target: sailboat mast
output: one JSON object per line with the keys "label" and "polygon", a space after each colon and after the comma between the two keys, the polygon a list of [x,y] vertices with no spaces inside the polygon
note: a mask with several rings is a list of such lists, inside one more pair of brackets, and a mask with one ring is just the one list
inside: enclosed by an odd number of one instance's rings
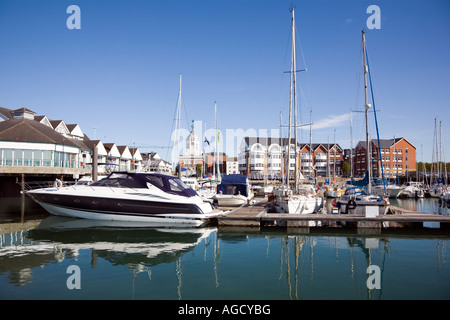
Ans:
{"label": "sailboat mast", "polygon": [[350,152],[350,156],[351,174],[351,180],[353,183],[353,148],[352,131],[352,111],[350,108],[350,146],[351,144]]}
{"label": "sailboat mast", "polygon": [[219,137],[219,133],[217,129],[217,110],[216,101],[215,104],[215,118],[216,136],[215,140],[216,142],[216,157],[217,175],[217,180],[220,180],[220,175],[219,158],[218,143]]}
{"label": "sailboat mast", "polygon": [[310,170],[310,177],[313,177],[313,173],[312,150],[312,111],[310,111],[310,141],[309,156],[310,166],[309,164]]}
{"label": "sailboat mast", "polygon": [[294,71],[293,67],[294,45],[294,34],[295,30],[294,13],[294,8],[291,8],[292,16],[292,38],[291,59],[290,82],[290,90],[289,113],[288,135],[287,152],[287,164],[285,169],[287,173],[286,172],[287,178],[287,186],[289,190],[290,178],[290,155],[291,133],[292,116],[293,92],[293,88],[292,84],[293,80],[293,71]]}
{"label": "sailboat mast", "polygon": [[334,141],[333,152],[334,154],[333,159],[334,157],[333,162],[333,183],[336,183],[336,177],[335,179],[336,174],[336,170],[334,169],[336,169],[335,164],[336,166],[336,128],[334,131]]}
{"label": "sailboat mast", "polygon": [[294,113],[294,137],[295,145],[294,149],[295,155],[294,159],[295,161],[294,171],[295,191],[298,187],[298,167],[297,163],[298,159],[297,160],[298,155],[297,150],[297,139],[298,141],[297,133],[298,129],[297,124],[297,101],[296,78],[296,60],[295,37],[295,25],[294,12],[294,8],[292,8],[292,67],[293,81],[292,86],[293,84],[293,93],[294,97],[293,101]]}
{"label": "sailboat mast", "polygon": [[178,177],[181,177],[181,173],[180,152],[180,147],[179,147],[181,131],[181,108],[182,88],[182,76],[180,73],[179,97],[178,98],[178,107],[177,114],[178,112],[177,119],[178,117],[177,126],[177,143],[178,171]]}
{"label": "sailboat mast", "polygon": [[368,103],[367,82],[367,76],[368,68],[366,62],[366,50],[365,33],[363,29],[362,33],[363,55],[364,78],[365,103],[365,111],[366,133],[366,162],[368,177],[368,183],[367,190],[368,188],[368,193],[371,194],[371,173],[370,166],[371,166],[370,159],[371,159],[370,152],[369,136],[368,123],[368,111],[370,107]]}

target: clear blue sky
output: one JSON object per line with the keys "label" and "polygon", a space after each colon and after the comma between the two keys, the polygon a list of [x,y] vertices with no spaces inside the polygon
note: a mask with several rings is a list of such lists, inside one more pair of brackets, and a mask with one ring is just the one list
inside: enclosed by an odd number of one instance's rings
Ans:
{"label": "clear blue sky", "polygon": [[[337,0],[110,0],[0,0],[0,106],[8,108],[26,107],[41,115],[68,123],[78,123],[89,137],[100,139],[106,142],[150,147],[140,151],[159,151],[164,157],[170,141],[179,88],[179,74],[183,75],[183,118],[181,124],[187,131],[192,120],[200,121],[202,129],[214,128],[214,102],[217,101],[218,126],[226,139],[226,130],[248,132],[252,130],[270,135],[272,130],[278,130],[280,111],[287,121],[289,94],[289,75],[282,73],[290,68],[291,3],[295,6],[298,45],[297,66],[309,70],[298,75],[299,89],[303,94],[299,101],[300,123],[308,123],[311,110],[314,124],[313,142],[333,142],[336,129],[336,142],[346,149],[350,146],[349,110],[363,110],[364,93],[362,82],[361,30],[365,28],[381,138],[405,137],[417,147],[417,159],[427,161],[431,161],[435,117],[442,122],[443,137],[446,160],[450,162],[450,89],[448,77],[450,69],[450,0],[391,0],[385,1]],[[69,30],[65,23],[70,16],[65,9],[73,3],[81,8],[81,30]],[[367,6],[377,4],[381,11],[381,29],[367,30]],[[364,118],[362,113],[353,113],[353,145],[364,138]],[[302,142],[309,142],[309,128],[302,133]],[[374,121],[370,115],[371,136],[375,138]],[[241,142],[236,140],[234,150],[224,150],[234,154]]]}

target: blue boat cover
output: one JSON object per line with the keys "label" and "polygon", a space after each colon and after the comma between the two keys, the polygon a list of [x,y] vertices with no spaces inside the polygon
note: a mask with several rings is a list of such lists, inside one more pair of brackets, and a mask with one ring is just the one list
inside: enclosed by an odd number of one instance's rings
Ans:
{"label": "blue boat cover", "polygon": [[356,186],[362,187],[368,185],[369,181],[368,173],[367,171],[363,179],[361,180],[351,180],[347,181],[347,184],[351,185]]}
{"label": "blue boat cover", "polygon": [[240,194],[247,197],[248,195],[247,191],[247,187],[248,183],[247,176],[243,175],[236,174],[232,174],[230,175],[226,175],[222,177],[222,179],[221,183],[217,187],[217,191],[218,193],[222,192],[224,194],[233,194],[235,195]]}

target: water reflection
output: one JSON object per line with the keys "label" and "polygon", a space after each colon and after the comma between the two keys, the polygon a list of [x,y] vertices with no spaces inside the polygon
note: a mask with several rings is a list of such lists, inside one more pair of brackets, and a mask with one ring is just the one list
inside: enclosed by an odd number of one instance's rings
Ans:
{"label": "water reflection", "polygon": [[442,206],[438,198],[421,198],[417,199],[409,198],[398,198],[396,199],[390,199],[390,204],[396,206],[409,210],[414,211],[421,213],[434,213],[444,215],[448,215],[450,210],[446,206]]}
{"label": "water reflection", "polygon": [[[74,293],[61,286],[67,280],[66,267],[75,263],[95,271],[83,270],[83,287],[78,296],[84,299],[115,298],[130,298],[130,270],[132,274],[132,298],[151,299],[405,299],[449,298],[450,271],[448,246],[449,235],[441,230],[382,230],[377,232],[348,229],[324,228],[319,230],[299,228],[288,229],[188,228],[134,228],[114,223],[105,223],[51,216],[42,221],[37,228],[5,234],[0,237],[0,299],[13,292],[20,298],[74,298]],[[368,266],[379,266],[381,289],[368,289]],[[45,287],[33,285],[45,283]]]}
{"label": "water reflection", "polygon": [[93,268],[97,267],[97,262],[100,257],[115,266],[124,265],[135,273],[146,272],[151,275],[150,267],[163,263],[172,263],[180,260],[182,256],[194,248],[201,240],[209,237],[215,230],[214,228],[131,228],[126,224],[115,222],[106,222],[50,216],[41,222],[39,226],[26,232],[22,231],[2,235],[0,243],[0,269],[0,273],[9,272],[9,282],[18,285],[25,285],[31,282],[31,269],[37,267],[43,268],[52,263],[60,263],[66,259],[72,259],[78,256],[81,250],[89,249],[91,257],[90,264]]}
{"label": "water reflection", "polygon": [[[450,297],[447,287],[450,282],[450,269],[448,263],[447,243],[450,238],[446,235],[440,235],[431,231],[421,234],[413,234],[409,232],[379,234],[325,229],[320,232],[301,234],[303,231],[292,229],[286,233],[269,231],[240,233],[232,230],[228,232],[219,229],[219,237],[223,242],[224,253],[230,244],[236,247],[238,239],[254,250],[256,242],[262,247],[259,251],[260,256],[264,251],[267,260],[278,260],[278,266],[265,274],[264,281],[275,287],[283,287],[282,299],[298,300],[305,299],[406,299]],[[421,284],[415,283],[440,282],[435,279],[441,279],[444,284],[433,293],[421,292]],[[376,267],[379,272],[380,289],[369,288],[370,275],[376,276],[375,271],[372,275],[368,267]],[[270,269],[264,261],[260,261],[257,267]],[[406,282],[399,285],[398,277],[405,278]],[[426,250],[422,245],[421,241],[428,242]],[[264,290],[264,285],[260,283],[260,290]],[[417,240],[411,247],[411,240]],[[274,274],[279,284],[275,284]],[[268,285],[267,290],[272,290]]]}

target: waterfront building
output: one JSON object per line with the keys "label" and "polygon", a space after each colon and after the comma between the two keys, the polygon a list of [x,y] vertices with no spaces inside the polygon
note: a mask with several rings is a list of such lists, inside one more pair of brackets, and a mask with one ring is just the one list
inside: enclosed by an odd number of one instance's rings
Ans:
{"label": "waterfront building", "polygon": [[114,170],[133,170],[142,168],[142,158],[138,149],[134,149],[132,154],[127,146],[121,146],[119,150],[115,144],[104,144],[99,140],[90,140],[83,132],[78,124],[67,124],[62,120],[51,120],[44,116],[36,116],[35,112],[26,108],[13,109],[0,108],[0,174],[7,175],[23,174],[36,175],[53,175],[77,178],[83,175],[92,174],[92,169],[94,149],[97,148],[98,175],[105,175]]}
{"label": "waterfront building", "polygon": [[238,161],[238,157],[227,157],[226,164],[226,173],[227,175],[232,174],[239,174],[239,168]]}
{"label": "waterfront building", "polygon": [[[373,177],[378,178],[382,174],[381,170],[380,155],[382,160],[385,178],[394,177],[398,175],[403,175],[416,170],[416,147],[403,137],[392,139],[380,139],[380,148],[379,148],[377,139],[373,139],[370,141],[370,145],[373,173]],[[366,141],[359,141],[355,148],[354,155],[354,170],[355,176],[360,177],[364,176],[366,169]]]}
{"label": "waterfront building", "polygon": [[154,152],[149,152],[151,153],[141,153],[142,161],[142,171],[145,172],[154,172],[168,174],[172,174],[172,165],[171,163],[167,161],[162,159],[158,153]]}
{"label": "waterfront building", "polygon": [[83,132],[78,124],[66,124],[66,126],[69,131],[69,136],[74,139],[79,140],[83,140],[85,136]]}
{"label": "waterfront building", "polygon": [[143,170],[142,162],[143,160],[142,156],[138,148],[134,147],[130,147],[129,149],[132,156],[131,169],[131,171],[134,171],[139,172]]}
{"label": "waterfront building", "polygon": [[207,175],[217,176],[217,167],[219,168],[219,172],[221,176],[225,174],[226,174],[227,162],[227,158],[226,153],[221,152],[215,153],[216,152],[212,152],[210,153],[204,154],[204,158],[205,172],[203,172]]}
{"label": "waterfront building", "polygon": [[108,153],[105,147],[102,142],[103,141],[98,140],[94,140],[84,139],[83,142],[88,148],[91,152],[87,152],[82,154],[82,160],[80,164],[83,168],[87,168],[92,169],[93,162],[94,158],[94,149],[97,148],[97,152],[98,174],[101,175],[106,175],[106,168],[104,164],[106,160]]}
{"label": "waterfront building", "polygon": [[[88,148],[83,142],[63,135],[48,125],[35,120],[35,112],[25,108],[10,110],[5,108],[1,108],[0,135],[0,173],[7,174],[29,173],[40,174],[64,174],[77,176],[90,171],[80,166],[83,152],[87,152]],[[61,132],[68,128],[63,124],[60,128]]]}
{"label": "waterfront building", "polygon": [[128,147],[129,146],[117,146],[120,156],[119,159],[119,171],[130,171],[131,169],[132,161],[133,157]]}
{"label": "waterfront building", "polygon": [[[251,179],[262,179],[266,177],[270,179],[280,179],[284,176],[286,163],[288,139],[284,138],[250,137],[244,137],[241,143],[238,158],[240,174],[246,175]],[[314,144],[298,143],[295,147],[295,140],[291,139],[289,146],[290,150],[289,169],[290,178],[294,179],[295,165],[299,169],[303,176],[326,176],[328,168],[330,170],[330,176],[342,174],[343,156],[343,149],[337,144],[331,144],[318,143]]]}
{"label": "waterfront building", "polygon": [[184,155],[180,155],[179,160],[180,167],[186,170],[181,172],[184,176],[188,176],[195,175],[203,170],[202,165],[203,167],[203,155],[200,149],[200,141],[198,135],[194,131],[194,127],[193,125],[191,131],[186,139],[186,147]]}

